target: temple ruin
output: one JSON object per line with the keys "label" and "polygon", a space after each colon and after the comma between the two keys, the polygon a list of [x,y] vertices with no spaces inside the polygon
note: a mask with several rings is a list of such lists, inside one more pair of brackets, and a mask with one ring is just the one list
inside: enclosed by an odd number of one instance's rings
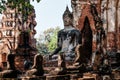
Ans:
{"label": "temple ruin", "polygon": [[120,30],[119,32],[120,28],[119,30],[120,26],[120,22],[119,24],[120,16],[119,18],[120,11],[119,7],[120,5],[120,1],[118,0],[71,0],[73,14],[74,16],[74,26],[80,30],[83,30],[85,19],[87,17],[89,21],[90,28],[92,31],[92,44],[93,52],[97,49],[96,40],[96,27],[95,23],[94,16],[91,12],[91,6],[89,5],[94,4],[98,13],[97,15],[98,15],[103,23],[103,27],[107,36],[107,37],[104,43],[103,47],[107,50],[113,50],[117,52],[119,52],[120,48],[120,36],[119,38],[120,34]]}
{"label": "temple ruin", "polygon": [[[33,36],[37,33],[36,32],[34,28],[36,26],[35,15],[35,11],[33,8],[31,14],[27,16],[27,20],[24,20],[25,16],[20,12],[19,12],[17,8],[13,9],[8,5],[6,5],[7,9],[3,13],[2,22],[1,20],[0,29],[0,66],[4,69],[0,72],[0,76],[4,74],[8,73],[13,75],[13,79],[15,76],[11,73],[11,69],[13,72],[15,67],[22,72],[23,74],[16,77],[22,80],[56,80],[120,80],[120,21],[119,23],[120,17],[119,18],[120,12],[120,0],[71,0],[72,12],[71,11],[70,12],[68,7],[66,7],[66,9],[63,15],[64,26],[65,28],[60,30],[58,36],[58,46],[53,53],[57,54],[58,56],[57,60],[52,60],[51,54],[46,56],[38,55],[38,54],[35,56],[37,50],[35,45],[36,41]],[[29,70],[24,70],[23,67],[23,62],[28,59],[32,61],[34,56],[34,63],[31,69]],[[75,55],[72,60],[68,59],[67,61],[65,53],[71,54],[75,53]],[[11,57],[7,57],[8,61],[6,61],[6,56],[11,53],[13,53]],[[6,62],[10,63],[12,64],[7,64]],[[13,62],[15,61],[15,66]],[[14,53],[16,55],[14,56],[13,55]],[[16,59],[11,58],[14,57]],[[9,66],[8,68],[5,66]],[[7,70],[3,70],[5,69],[9,69]]]}
{"label": "temple ruin", "polygon": [[34,37],[35,33],[36,35],[36,30],[34,29],[37,23],[36,23],[35,19],[36,15],[35,16],[35,11],[36,10],[32,9],[32,13],[31,14],[27,16],[27,20],[25,22],[24,17],[25,17],[24,14],[17,10],[19,9],[15,8],[14,9],[10,7],[10,4],[6,4],[6,9],[3,13],[2,19],[0,23],[0,65],[2,68],[6,68],[6,55],[9,54],[9,53],[14,51],[17,57],[16,58],[16,64],[17,68],[23,69],[23,63],[26,58],[28,58],[32,60],[33,60],[33,58],[36,53],[36,39]]}

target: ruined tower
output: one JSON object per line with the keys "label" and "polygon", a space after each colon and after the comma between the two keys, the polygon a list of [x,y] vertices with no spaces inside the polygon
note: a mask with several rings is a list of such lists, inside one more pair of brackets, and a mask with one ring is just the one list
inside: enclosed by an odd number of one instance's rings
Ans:
{"label": "ruined tower", "polygon": [[[28,15],[24,16],[26,15],[24,14],[17,9],[19,8],[12,8],[11,9],[10,4],[6,4],[6,9],[3,13],[3,14],[0,27],[0,64],[1,64],[0,66],[5,68],[6,66],[6,55],[10,53],[10,52],[14,52],[16,55],[16,60],[15,58],[16,63],[16,67],[22,69],[23,67],[23,63],[26,58],[29,58],[31,61],[33,57],[36,53],[36,38],[35,40],[34,36],[36,33],[35,29],[34,28],[36,25],[35,17],[35,12],[34,8],[31,9],[32,13]],[[24,18],[27,16],[27,17],[25,20]],[[28,8],[24,9],[27,10],[27,9]]]}
{"label": "ruined tower", "polygon": [[[102,21],[102,25],[105,31],[106,35],[106,39],[103,43],[103,47],[107,50],[119,51],[120,49],[120,21],[119,23],[120,17],[119,18],[120,10],[120,0],[71,0],[72,8],[74,19],[73,23],[75,27],[82,31],[82,30],[86,28],[84,28],[85,24],[84,24],[86,17],[88,18],[90,29],[92,32],[92,44],[93,52],[97,49],[96,38],[96,28],[97,24],[95,23],[98,22],[94,19],[97,18],[94,16],[98,16],[96,17],[100,19],[97,21]],[[95,15],[91,13],[91,4],[95,4],[93,5],[97,8],[96,9],[97,14]],[[87,27],[86,30],[88,30]]]}

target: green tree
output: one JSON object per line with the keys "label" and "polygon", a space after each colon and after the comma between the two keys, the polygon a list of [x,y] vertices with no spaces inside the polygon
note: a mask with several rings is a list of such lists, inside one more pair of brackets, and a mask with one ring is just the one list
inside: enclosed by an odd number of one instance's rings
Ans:
{"label": "green tree", "polygon": [[4,9],[5,11],[5,5],[6,1],[5,0],[1,0],[0,3],[0,12],[1,14]]}
{"label": "green tree", "polygon": [[[51,33],[50,37],[50,41],[48,43],[48,48],[51,53],[57,46],[57,34],[60,29],[58,26],[57,28],[53,29],[53,33]],[[48,35],[49,35],[49,34],[48,33]]]}
{"label": "green tree", "polygon": [[[30,3],[30,0],[0,0],[0,13],[2,13],[2,11],[3,11],[7,8],[4,6],[8,5],[14,9],[14,8],[18,8],[18,10],[24,13],[29,14],[31,13],[31,9],[33,9],[33,7]],[[40,2],[40,0],[36,0],[38,2]],[[27,7],[27,10],[24,9]],[[31,0],[33,1],[35,0],[33,0]]]}
{"label": "green tree", "polygon": [[[35,16],[34,12],[35,14],[34,6],[30,4],[30,0],[0,0],[0,13],[3,13],[7,11],[6,9],[8,8],[8,9],[16,11],[15,12],[15,21],[20,23],[22,27],[23,26],[28,24],[26,23],[30,23],[28,22],[35,17]],[[18,21],[17,20],[18,16],[19,17],[19,14],[21,19]],[[27,31],[26,29],[26,31],[30,32],[29,28]],[[35,1],[40,2],[40,0],[37,0]],[[33,1],[35,0],[31,0]]]}
{"label": "green tree", "polygon": [[43,34],[40,35],[37,41],[37,48],[39,52],[40,53],[44,54],[48,54],[52,52],[54,49],[55,51],[55,49],[57,46],[57,34],[60,29],[61,28],[57,27],[55,28],[50,28],[44,31]]}
{"label": "green tree", "polygon": [[48,54],[49,53],[48,48],[45,42],[45,38],[44,34],[40,34],[38,39],[37,40],[37,44],[36,45],[39,53],[42,54]]}

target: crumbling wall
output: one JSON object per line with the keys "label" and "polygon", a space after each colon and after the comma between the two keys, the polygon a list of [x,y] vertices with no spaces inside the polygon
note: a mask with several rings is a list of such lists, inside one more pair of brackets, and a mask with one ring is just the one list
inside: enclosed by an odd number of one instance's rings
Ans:
{"label": "crumbling wall", "polygon": [[[98,16],[100,16],[102,21],[103,21],[103,27],[105,30],[105,34],[106,32],[107,37],[104,43],[105,43],[104,46],[106,50],[111,50],[118,51],[120,48],[120,22],[119,23],[120,17],[119,18],[120,14],[120,0],[75,0],[71,0],[71,2],[73,1],[74,3],[74,4],[72,3],[73,14],[74,18],[74,26],[80,30],[83,28],[84,24],[85,16],[88,16],[90,23],[91,29],[92,27],[93,35],[93,47],[96,46],[95,41],[96,41],[95,37],[96,39],[96,34],[95,30],[96,32],[95,25],[95,21],[93,19],[93,15],[91,15],[90,8],[90,4],[93,4],[94,3],[98,12]],[[96,48],[93,48],[93,52],[94,50]]]}
{"label": "crumbling wall", "polygon": [[[14,9],[7,5],[6,6],[6,10],[2,13],[3,15],[2,19],[0,23],[0,66],[2,65],[3,61],[3,59],[2,54],[6,53],[7,54],[12,53],[10,52],[15,51],[16,57],[17,60],[20,60],[16,62],[18,66],[16,67],[20,67],[22,66],[23,68],[23,64],[25,59],[26,52],[28,54],[27,57],[32,59],[33,61],[33,57],[36,53],[36,39],[34,37],[36,33],[35,27],[37,23],[36,23],[35,19],[36,15],[35,14],[35,10],[33,9],[31,14],[27,15],[28,16],[26,20],[22,20],[25,19],[22,17],[25,17],[22,12],[21,12],[16,8],[14,8]],[[28,36],[26,36],[27,34],[23,37],[21,39],[20,35],[22,32],[26,32],[28,33]],[[21,45],[26,39],[27,40],[28,45],[18,46]],[[6,62],[5,60],[7,59],[4,59],[4,62]],[[25,39],[22,39],[23,38]]]}

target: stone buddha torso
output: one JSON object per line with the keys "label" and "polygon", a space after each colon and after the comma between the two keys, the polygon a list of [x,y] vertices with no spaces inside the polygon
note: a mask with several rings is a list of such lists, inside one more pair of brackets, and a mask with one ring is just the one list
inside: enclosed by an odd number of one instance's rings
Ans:
{"label": "stone buddha torso", "polygon": [[61,52],[63,52],[67,55],[65,56],[74,56],[74,48],[78,45],[76,44],[81,44],[81,37],[80,39],[81,36],[80,31],[76,29],[73,27],[69,26],[69,27],[63,29],[58,32],[58,46],[61,47]]}

